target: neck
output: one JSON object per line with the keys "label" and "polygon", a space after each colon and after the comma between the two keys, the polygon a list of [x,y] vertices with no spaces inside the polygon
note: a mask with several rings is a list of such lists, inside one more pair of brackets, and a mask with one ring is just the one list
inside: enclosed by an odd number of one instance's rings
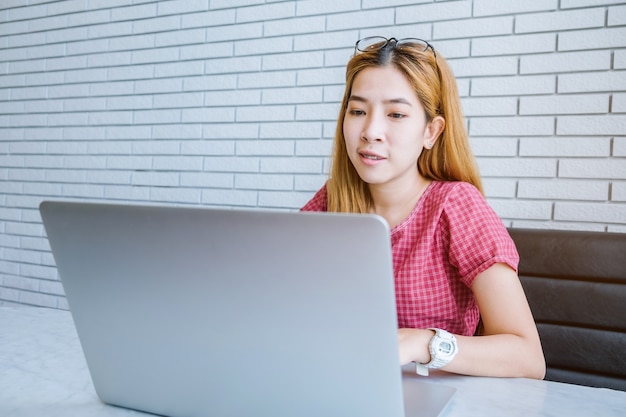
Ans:
{"label": "neck", "polygon": [[373,200],[372,212],[385,218],[392,228],[404,220],[413,210],[419,199],[431,181],[418,175],[415,180],[405,184],[392,186],[388,185],[384,186],[370,185],[369,187]]}

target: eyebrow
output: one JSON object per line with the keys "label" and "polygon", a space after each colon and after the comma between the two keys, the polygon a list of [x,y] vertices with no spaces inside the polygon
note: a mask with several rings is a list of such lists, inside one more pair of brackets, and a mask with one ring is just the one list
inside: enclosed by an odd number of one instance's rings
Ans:
{"label": "eyebrow", "polygon": [[[401,98],[395,98],[382,101],[386,104],[405,104],[411,106],[412,106],[411,102],[405,99],[400,97]],[[348,100],[348,102],[353,101],[364,102],[369,101],[365,98],[357,95],[351,95]]]}

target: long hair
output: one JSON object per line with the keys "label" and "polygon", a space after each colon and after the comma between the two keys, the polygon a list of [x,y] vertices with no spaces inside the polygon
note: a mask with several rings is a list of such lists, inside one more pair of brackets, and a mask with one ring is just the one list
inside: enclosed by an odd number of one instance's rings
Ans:
{"label": "long hair", "polygon": [[445,59],[429,48],[424,51],[422,47],[409,43],[390,43],[381,48],[372,48],[354,55],[346,66],[346,86],[339,114],[334,141],[332,162],[329,179],[327,183],[328,211],[362,213],[369,212],[372,205],[372,198],[367,185],[359,176],[348,156],[343,131],[343,125],[353,84],[357,75],[365,68],[392,65],[402,72],[412,86],[415,93],[425,110],[427,122],[438,116],[444,117],[445,126],[439,138],[435,141],[432,149],[424,149],[417,161],[418,172],[427,179],[446,181],[464,181],[472,184],[483,192],[479,171],[470,147],[455,78]]}

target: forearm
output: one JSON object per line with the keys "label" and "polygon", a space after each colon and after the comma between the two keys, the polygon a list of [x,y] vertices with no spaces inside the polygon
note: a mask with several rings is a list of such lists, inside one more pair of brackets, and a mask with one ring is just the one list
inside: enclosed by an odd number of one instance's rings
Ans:
{"label": "forearm", "polygon": [[545,360],[539,343],[533,340],[529,340],[517,335],[507,334],[499,334],[487,336],[457,336],[457,340],[459,351],[454,360],[443,369],[450,372],[468,375],[474,375],[500,377],[521,377],[543,379],[545,375]]}
{"label": "forearm", "polygon": [[[510,334],[498,334],[487,336],[456,336],[458,349],[458,353],[454,359],[442,369],[448,372],[468,375],[502,377],[523,377],[541,379],[545,376],[545,362],[539,341]],[[428,345],[434,333],[430,330],[418,329],[400,329],[399,335],[401,363],[417,362],[426,363],[430,361]]]}

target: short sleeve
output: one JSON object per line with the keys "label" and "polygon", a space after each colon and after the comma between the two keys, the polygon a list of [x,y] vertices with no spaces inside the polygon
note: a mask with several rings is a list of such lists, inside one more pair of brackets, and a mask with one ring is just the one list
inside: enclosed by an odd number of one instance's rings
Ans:
{"label": "short sleeve", "polygon": [[488,204],[480,192],[471,184],[459,182],[454,187],[449,194],[443,210],[441,225],[448,230],[443,231],[442,236],[447,236],[448,253],[450,264],[458,270],[463,282],[469,287],[477,275],[484,271],[496,263],[505,263],[517,272],[519,256],[514,243],[500,218]]}

